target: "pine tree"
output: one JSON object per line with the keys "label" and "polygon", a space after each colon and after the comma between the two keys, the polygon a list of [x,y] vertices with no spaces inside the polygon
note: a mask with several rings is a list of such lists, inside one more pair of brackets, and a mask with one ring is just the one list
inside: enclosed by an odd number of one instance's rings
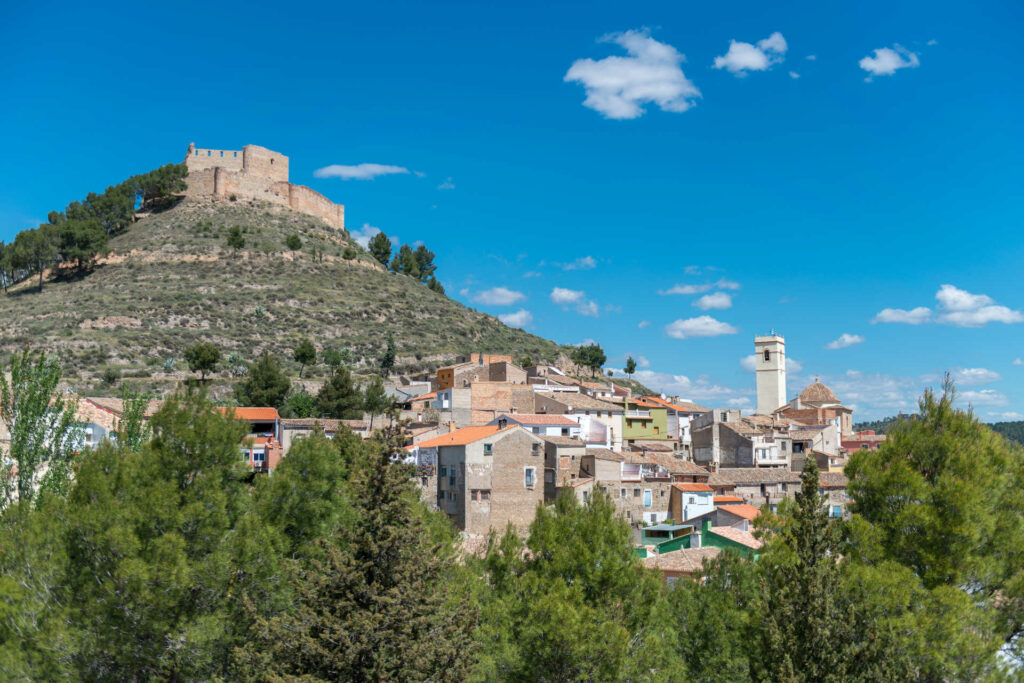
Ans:
{"label": "pine tree", "polygon": [[216,370],[221,358],[221,352],[219,348],[213,344],[208,342],[199,342],[187,348],[184,352],[183,356],[188,363],[191,371],[200,373],[200,383],[204,383],[206,379],[207,374]]}
{"label": "pine tree", "polygon": [[369,242],[369,251],[374,258],[387,268],[391,258],[392,246],[390,240],[386,234],[382,232],[378,232]]}
{"label": "pine tree", "polygon": [[393,333],[388,332],[386,339],[386,346],[380,360],[380,364],[381,374],[386,377],[394,367],[396,356],[396,348]]}
{"label": "pine tree", "polygon": [[235,399],[242,406],[260,406],[280,408],[284,404],[292,383],[281,369],[280,365],[275,357],[265,352],[250,369],[245,379],[235,386]]}
{"label": "pine tree", "polygon": [[296,362],[300,363],[300,371],[299,378],[301,379],[305,366],[316,362],[316,350],[312,343],[309,339],[303,339],[294,350],[294,358]]}
{"label": "pine tree", "polygon": [[317,411],[320,417],[336,419],[357,419],[362,417],[363,403],[362,393],[354,382],[348,370],[340,367],[337,372],[322,386],[316,397]]}
{"label": "pine tree", "polygon": [[637,366],[636,362],[631,356],[627,358],[624,369],[624,373],[631,378],[636,371]]}
{"label": "pine tree", "polygon": [[375,415],[385,413],[391,405],[392,402],[386,392],[382,380],[379,376],[374,376],[365,388],[363,396],[363,408],[370,416],[370,429],[372,433],[373,423]]}

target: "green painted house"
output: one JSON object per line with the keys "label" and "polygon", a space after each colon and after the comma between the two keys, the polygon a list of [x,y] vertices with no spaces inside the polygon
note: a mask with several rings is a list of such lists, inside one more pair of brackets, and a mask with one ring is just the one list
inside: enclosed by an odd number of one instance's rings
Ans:
{"label": "green painted house", "polygon": [[700,531],[701,545],[707,547],[716,547],[726,550],[732,550],[738,552],[744,557],[757,561],[762,543],[754,537],[749,530],[738,529],[733,527],[713,527],[710,520],[704,520]]}
{"label": "green painted house", "polygon": [[623,423],[622,432],[622,438],[625,443],[636,440],[669,440],[673,437],[668,430],[668,408],[655,403],[636,398],[624,398],[625,408],[622,418]]}

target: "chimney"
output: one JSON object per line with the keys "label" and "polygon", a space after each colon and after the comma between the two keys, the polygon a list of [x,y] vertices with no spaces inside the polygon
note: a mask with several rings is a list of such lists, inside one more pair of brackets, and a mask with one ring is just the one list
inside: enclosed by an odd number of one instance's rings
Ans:
{"label": "chimney", "polygon": [[450,421],[447,425],[448,429],[448,433],[452,433],[452,432],[456,431],[456,425],[454,421]]}
{"label": "chimney", "polygon": [[498,424],[499,430],[504,430],[507,426],[508,422],[507,417],[503,416],[498,419]]}

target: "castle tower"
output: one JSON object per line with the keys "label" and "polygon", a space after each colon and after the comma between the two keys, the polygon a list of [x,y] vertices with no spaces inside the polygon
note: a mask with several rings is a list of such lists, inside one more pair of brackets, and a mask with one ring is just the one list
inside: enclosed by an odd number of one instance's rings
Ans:
{"label": "castle tower", "polygon": [[755,356],[757,399],[757,414],[764,415],[769,415],[787,402],[786,395],[785,338],[772,332],[767,336],[755,336]]}

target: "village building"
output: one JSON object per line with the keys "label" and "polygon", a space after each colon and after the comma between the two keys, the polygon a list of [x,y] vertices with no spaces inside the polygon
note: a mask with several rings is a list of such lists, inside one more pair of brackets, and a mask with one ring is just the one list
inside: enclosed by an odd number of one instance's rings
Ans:
{"label": "village building", "polygon": [[886,434],[878,434],[872,430],[865,430],[842,436],[842,448],[848,451],[863,450],[877,450],[886,441]]}
{"label": "village building", "polygon": [[693,461],[702,465],[711,465],[721,467],[773,467],[788,468],[791,462],[792,444],[789,421],[758,415],[743,417],[739,410],[716,410],[698,415],[692,422],[692,434]]}
{"label": "village building", "polygon": [[788,403],[774,410],[772,414],[795,421],[807,424],[833,424],[839,434],[844,437],[853,435],[852,422],[852,409],[842,405],[832,390],[828,386],[816,380],[801,391],[799,396]]}
{"label": "village building", "polygon": [[562,392],[548,391],[548,386],[534,385],[535,393],[535,412],[542,414],[561,414],[579,423],[581,437],[591,448],[605,448],[615,451],[622,451],[622,422],[625,409],[621,403],[614,403],[577,392]]}
{"label": "village building", "polygon": [[748,503],[758,509],[767,504],[771,510],[775,511],[780,501],[795,494],[800,485],[800,475],[786,468],[722,468],[716,473],[734,483],[733,494],[741,497]]}
{"label": "village building", "polygon": [[243,459],[257,472],[268,473],[274,470],[285,453],[281,441],[281,418],[276,409],[271,407],[233,407],[231,408],[217,408],[224,415],[249,423],[249,433],[242,441],[241,448]]}
{"label": "village building", "polygon": [[533,413],[502,413],[500,416],[488,423],[503,426],[510,424],[517,424],[540,436],[561,436],[576,439],[580,437],[580,427],[578,423],[562,415],[539,414]]}
{"label": "village building", "polygon": [[711,513],[715,511],[714,490],[706,483],[683,482],[673,483],[670,495],[669,516],[678,523],[683,523],[695,518]]}
{"label": "village building", "polygon": [[660,572],[665,583],[670,586],[682,578],[692,578],[701,571],[707,563],[713,560],[722,552],[722,548],[712,546],[685,548],[669,552],[649,554],[640,561],[646,569]]}
{"label": "village building", "polygon": [[667,430],[671,438],[679,442],[684,453],[691,454],[691,419],[697,415],[711,411],[707,408],[692,402],[679,400],[678,397],[669,397],[662,396],[643,396],[645,400],[665,406],[667,410]]}
{"label": "village building", "polygon": [[642,441],[661,441],[675,443],[676,441],[669,432],[668,428],[667,407],[641,398],[624,398],[624,405],[622,437],[623,443],[623,448],[631,449]]}
{"label": "village building", "polygon": [[369,438],[369,423],[364,420],[346,420],[311,418],[280,418],[281,442],[285,456],[295,442],[312,434],[319,428],[327,438],[334,438],[343,428],[351,431],[362,439]]}

